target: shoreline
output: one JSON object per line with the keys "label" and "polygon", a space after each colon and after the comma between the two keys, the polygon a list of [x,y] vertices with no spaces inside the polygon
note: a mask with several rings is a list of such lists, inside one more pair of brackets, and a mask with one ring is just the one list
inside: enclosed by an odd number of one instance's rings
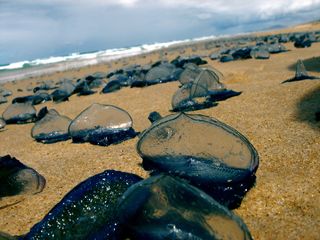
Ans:
{"label": "shoreline", "polygon": [[[90,67],[98,65],[111,64],[116,61],[129,59],[133,57],[139,57],[148,54],[160,53],[161,52],[179,51],[179,49],[192,48],[193,46],[200,45],[204,48],[206,44],[227,40],[235,40],[239,38],[247,37],[252,38],[266,36],[270,36],[270,30],[248,33],[238,33],[233,35],[207,36],[198,38],[182,40],[178,40],[170,42],[149,44],[125,48],[110,49],[88,53],[56,57],[50,57],[46,59],[40,59],[29,61],[24,61],[20,62],[31,66],[9,69],[0,69],[0,84],[10,81],[22,80],[26,78],[39,77],[57,72],[75,71],[85,67]],[[310,32],[314,31],[309,27],[316,23],[312,22],[311,23],[291,27],[284,29],[271,30],[274,35],[281,33],[300,33],[302,29],[309,29]],[[32,66],[29,63],[35,62],[48,61],[55,58],[60,59],[64,58],[65,60],[50,63],[38,64]],[[1,66],[3,68],[11,65]]]}

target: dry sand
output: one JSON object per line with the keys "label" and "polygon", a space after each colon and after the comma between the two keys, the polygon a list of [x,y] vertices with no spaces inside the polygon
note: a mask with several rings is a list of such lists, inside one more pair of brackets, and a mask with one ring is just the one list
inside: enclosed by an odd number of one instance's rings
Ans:
{"label": "dry sand", "polygon": [[[228,88],[238,91],[244,91],[241,95],[220,103],[217,107],[195,112],[216,118],[234,127],[246,136],[256,148],[260,156],[260,164],[257,174],[257,185],[247,194],[240,208],[235,211],[246,223],[255,239],[320,239],[320,122],[315,121],[315,112],[320,110],[320,81],[305,81],[281,84],[281,82],[293,76],[294,72],[292,67],[298,59],[308,59],[310,74],[320,76],[320,58],[311,59],[320,56],[320,43],[314,43],[310,49],[296,49],[291,42],[285,45],[292,51],[274,55],[268,60],[247,60],[224,63],[209,60],[208,64],[220,70],[225,76],[224,82]],[[43,193],[25,197],[23,201],[0,210],[0,231],[12,234],[24,234],[36,223],[69,191],[80,182],[93,175],[109,169],[132,172],[146,178],[149,174],[140,167],[141,160],[136,151],[137,138],[116,145],[101,147],[88,144],[73,144],[69,141],[46,145],[34,141],[29,134],[33,124],[24,125],[8,125],[5,131],[0,132],[0,156],[10,154],[41,173],[48,181]],[[158,111],[163,115],[167,115],[171,106],[171,97],[178,88],[179,83],[175,82],[140,89],[136,88],[126,88],[114,93],[106,94],[96,94],[84,97],[71,96],[70,101],[57,104],[47,103],[36,106],[38,109],[44,106],[58,110],[61,114],[73,118],[92,103],[112,104],[127,110],[134,120],[134,128],[139,132],[151,125],[146,118],[151,111]],[[111,67],[106,65],[93,66],[74,71],[54,74],[46,77],[29,79],[5,84],[7,88],[13,90],[15,96],[27,95],[26,91],[20,92],[15,91],[19,88],[23,89],[31,83],[35,85],[38,80],[81,77],[91,73],[119,68],[124,64],[147,63],[158,59],[158,54],[151,55],[113,63]],[[320,24],[308,24],[288,31],[299,31],[320,29]],[[180,53],[170,52],[167,57],[171,59]],[[1,114],[8,105],[3,103],[0,107]],[[0,201],[0,206],[5,203]]]}

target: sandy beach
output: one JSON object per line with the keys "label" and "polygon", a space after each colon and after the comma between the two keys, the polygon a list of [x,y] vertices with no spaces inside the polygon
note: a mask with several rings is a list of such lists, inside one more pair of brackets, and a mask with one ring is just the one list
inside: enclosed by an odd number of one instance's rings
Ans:
{"label": "sandy beach", "polygon": [[[251,59],[222,63],[208,59],[208,67],[213,66],[224,74],[223,82],[230,90],[243,91],[241,95],[222,102],[216,107],[193,112],[215,118],[233,127],[246,136],[258,151],[260,158],[256,186],[247,194],[239,208],[235,211],[246,223],[254,239],[320,239],[320,122],[315,120],[315,113],[320,111],[320,80],[304,81],[280,84],[285,80],[294,76],[294,66],[298,59],[304,60],[308,71],[311,75],[320,76],[320,43],[313,43],[310,48],[296,49],[291,42],[284,45],[291,51],[271,55],[270,60],[259,60]],[[30,135],[34,123],[21,125],[7,125],[5,130],[0,132],[0,156],[10,154],[29,166],[35,169],[46,178],[47,184],[43,192],[31,196],[27,196],[19,203],[0,209],[0,231],[14,235],[26,234],[32,226],[43,218],[50,209],[68,192],[76,185],[87,178],[108,169],[112,169],[135,173],[145,178],[149,175],[140,165],[142,161],[136,151],[137,137],[119,144],[106,147],[95,146],[88,143],[82,144],[73,144],[71,140],[47,145],[34,141]],[[152,111],[157,111],[162,115],[170,114],[172,96],[179,86],[178,81],[144,88],[124,88],[117,92],[79,97],[74,94],[68,101],[56,104],[49,102],[35,106],[38,110],[45,106],[56,109],[59,113],[73,119],[83,110],[93,103],[110,104],[125,109],[132,117],[135,130],[140,132],[149,127],[148,114]],[[53,79],[58,80],[64,78],[80,78],[96,72],[108,72],[132,64],[145,64],[159,60],[159,53],[152,53],[147,55],[133,57],[108,64],[102,64],[65,72],[58,72],[54,74],[5,83],[4,87],[13,91],[13,96],[8,98],[9,102],[0,106],[0,114],[4,111],[14,97],[31,94],[25,90],[28,85],[36,86],[37,81]],[[312,31],[320,29],[320,23],[301,25],[297,27],[278,31],[273,33],[296,31]],[[195,52],[189,47],[184,55],[193,54],[207,55],[213,51],[200,48]],[[168,51],[167,59],[171,60],[180,54],[176,51]],[[13,201],[4,199],[0,201],[0,206],[4,206],[6,201]],[[17,92],[20,87],[24,92]]]}

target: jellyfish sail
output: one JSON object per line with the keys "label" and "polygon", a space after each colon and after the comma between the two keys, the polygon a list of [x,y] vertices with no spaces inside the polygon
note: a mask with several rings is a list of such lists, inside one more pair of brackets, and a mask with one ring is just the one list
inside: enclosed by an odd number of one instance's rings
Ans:
{"label": "jellyfish sail", "polygon": [[215,106],[218,104],[211,101],[209,101],[204,97],[208,95],[208,90],[204,87],[193,82],[184,85],[176,91],[172,98],[171,104],[172,106],[172,111],[177,112],[185,112],[199,110]]}
{"label": "jellyfish sail", "polygon": [[137,134],[132,127],[133,124],[131,116],[124,110],[112,105],[106,105],[94,103],[78,115],[71,123],[69,127],[69,134],[74,142],[80,143],[81,142],[89,142],[96,145],[106,146],[112,144],[118,143],[131,138],[135,137]]}
{"label": "jellyfish sail", "polygon": [[296,66],[296,68],[295,77],[287,80],[281,83],[283,83],[297,81],[306,80],[310,79],[311,80],[316,79],[320,79],[319,77],[309,75],[306,70],[302,60],[298,60]]}
{"label": "jellyfish sail", "polygon": [[157,173],[161,172],[186,179],[193,185],[201,189],[210,195],[216,200],[222,204],[231,208],[239,206],[245,194],[253,185],[255,181],[255,173],[258,167],[259,160],[257,152],[247,138],[231,127],[217,120],[201,115],[190,115],[181,113],[167,116],[155,122],[148,129],[143,132],[137,144],[137,150],[143,161],[143,165],[144,169]]}

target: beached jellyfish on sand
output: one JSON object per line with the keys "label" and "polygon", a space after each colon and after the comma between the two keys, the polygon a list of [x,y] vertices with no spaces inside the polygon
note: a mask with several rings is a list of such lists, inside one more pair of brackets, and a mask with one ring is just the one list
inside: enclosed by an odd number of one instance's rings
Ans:
{"label": "beached jellyfish on sand", "polygon": [[74,84],[70,81],[65,81],[59,86],[60,87],[51,93],[53,101],[56,102],[58,102],[67,101],[72,94],[75,89],[75,88]]}
{"label": "beached jellyfish on sand", "polygon": [[0,95],[0,104],[7,103],[8,101],[6,97]]}
{"label": "beached jellyfish on sand", "polygon": [[320,79],[319,77],[314,76],[310,76],[307,72],[304,65],[302,60],[298,60],[296,66],[296,68],[295,77],[294,77],[290,79],[286,80],[283,82],[281,83],[292,82],[296,81],[307,80]]}
{"label": "beached jellyfish on sand", "polygon": [[147,82],[147,85],[153,85],[159,83],[163,83],[171,81],[177,80],[176,69],[176,68],[173,64],[165,63],[161,63],[161,64],[150,69],[147,73],[145,77],[145,81]]}
{"label": "beached jellyfish on sand", "polygon": [[150,113],[148,117],[149,121],[152,123],[156,121],[161,119],[163,117],[160,115],[161,114],[155,111],[154,111]]}
{"label": "beached jellyfish on sand", "polygon": [[223,75],[220,72],[214,69],[202,69],[196,78],[192,81],[183,85],[173,96],[172,101],[172,107],[173,111],[190,111],[202,109],[211,107],[218,105],[213,102],[224,100],[234,96],[240,95],[242,93],[226,89],[223,83],[219,82]]}
{"label": "beached jellyfish on sand", "polygon": [[31,135],[36,141],[46,143],[52,143],[60,141],[64,141],[70,138],[68,131],[68,128],[72,120],[65,116],[60,115],[56,110],[52,109],[47,112],[43,118],[36,122],[31,131]]}
{"label": "beached jellyfish on sand", "polygon": [[96,145],[106,146],[111,144],[118,143],[131,138],[135,137],[137,134],[132,127],[133,124],[131,116],[124,110],[112,105],[106,105],[95,103],[86,109],[75,118],[71,123],[69,127],[69,134],[72,138],[73,142],[89,142]]}
{"label": "beached jellyfish on sand", "polygon": [[102,90],[101,92],[104,93],[109,93],[117,91],[121,89],[122,87],[122,85],[120,81],[116,80],[111,80],[111,82],[110,80]]}
{"label": "beached jellyfish on sand", "polygon": [[211,196],[220,203],[231,208],[238,207],[247,191],[252,187],[255,181],[255,173],[258,167],[259,160],[257,152],[247,138],[231,127],[215,119],[201,115],[189,115],[182,113],[167,116],[155,122],[146,130],[141,135],[137,145],[137,150],[143,161],[143,168],[155,172],[162,172],[188,180],[193,185],[201,189]]}
{"label": "beached jellyfish on sand", "polygon": [[223,89],[225,88],[224,84],[220,82],[220,81],[222,77],[222,73],[215,69],[209,69],[207,68],[203,69],[194,81],[197,85],[194,86],[201,86],[207,88],[205,89],[212,90]]}
{"label": "beached jellyfish on sand", "polygon": [[300,37],[295,39],[294,46],[297,48],[306,48],[311,47],[312,43],[312,41],[309,36],[308,34],[305,34],[301,36]]}
{"label": "beached jellyfish on sand", "polygon": [[[193,111],[212,107],[217,105],[217,103],[214,103],[206,98],[207,95],[208,97],[208,90],[200,85],[197,87],[198,91],[197,92],[193,91],[195,88],[192,86],[196,84],[194,82],[190,82],[190,83],[184,85],[176,91],[172,98],[171,104],[172,106],[172,111],[178,112],[182,112]],[[201,97],[196,94],[201,91],[203,93]]]}
{"label": "beached jellyfish on sand", "polygon": [[41,91],[37,91],[34,95],[30,95],[21,97],[17,97],[12,100],[12,103],[29,103],[33,105],[36,105],[47,101],[51,101],[52,100],[50,94],[49,94],[46,92]]}
{"label": "beached jellyfish on sand", "polygon": [[270,58],[270,54],[269,51],[267,51],[266,47],[261,46],[259,47],[253,48],[250,53],[251,57],[255,59],[268,59]]}
{"label": "beached jellyfish on sand", "polygon": [[93,90],[89,87],[89,86],[86,80],[80,80],[76,85],[74,91],[73,90],[74,95],[76,92],[78,96],[82,96],[91,95],[97,92]]}
{"label": "beached jellyfish on sand", "polygon": [[223,63],[232,61],[235,59],[231,56],[233,55],[227,54],[223,55],[222,54],[219,60],[219,61]]}
{"label": "beached jellyfish on sand", "polygon": [[185,67],[185,68],[182,73],[181,73],[179,77],[179,81],[182,85],[186,84],[190,82],[193,82],[201,72],[201,68],[194,64],[190,63],[188,63]]}
{"label": "beached jellyfish on sand", "polygon": [[8,155],[0,157],[0,198],[10,196],[25,194],[33,194],[41,192],[44,188],[46,183],[45,178],[33,169],[25,165],[15,158]]}
{"label": "beached jellyfish on sand", "polygon": [[117,211],[117,204],[119,199],[126,190],[133,184],[141,180],[139,176],[133,174],[111,170],[106,171],[91,177],[79,184],[74,188],[38,223],[32,227],[30,231],[23,239],[27,240],[36,239],[45,239],[49,240],[58,239],[81,239],[85,240],[90,239],[116,239],[119,223],[116,215]]}
{"label": "beached jellyfish on sand", "polygon": [[248,240],[252,239],[250,232],[242,220],[237,216],[200,190],[190,185],[185,181],[165,175],[157,175],[149,178],[131,186],[122,196],[118,206],[119,217],[123,235],[121,239],[154,239],[158,240],[163,239],[179,239],[184,240],[207,239],[227,239]]}
{"label": "beached jellyfish on sand", "polygon": [[36,117],[36,110],[32,104],[28,103],[16,103],[8,106],[6,110],[4,111],[2,116],[6,123],[13,123],[11,124],[19,123],[17,124],[27,123],[35,121]]}
{"label": "beached jellyfish on sand", "polygon": [[275,54],[279,53],[286,52],[288,51],[286,47],[283,45],[279,43],[275,43],[271,44],[267,44],[265,45],[267,49],[270,54]]}
{"label": "beached jellyfish on sand", "polygon": [[7,97],[12,95],[12,91],[9,90],[2,87],[0,87],[0,96]]}
{"label": "beached jellyfish on sand", "polygon": [[173,64],[178,68],[184,67],[184,65],[190,63],[194,64],[199,65],[207,64],[207,61],[202,59],[200,56],[195,55],[191,56],[183,57],[179,56],[170,62]]}
{"label": "beached jellyfish on sand", "polygon": [[0,118],[0,129],[3,129],[6,125],[6,123],[3,118]]}
{"label": "beached jellyfish on sand", "polygon": [[[215,69],[203,69],[193,83],[191,87],[191,95],[194,97],[204,97],[208,96],[210,101],[214,102],[215,101],[220,101],[225,100],[231,97],[237,96],[241,94],[241,92],[237,92],[232,90],[226,89],[225,85],[219,81],[222,77],[222,74],[218,71]],[[206,89],[206,91],[203,90]]]}
{"label": "beached jellyfish on sand", "polygon": [[21,238],[18,236],[12,236],[6,233],[2,232],[0,232],[0,240],[18,240]]}
{"label": "beached jellyfish on sand", "polygon": [[48,80],[44,81],[39,85],[34,88],[33,91],[35,93],[40,90],[50,90],[58,88],[54,83],[55,82],[51,80]]}

